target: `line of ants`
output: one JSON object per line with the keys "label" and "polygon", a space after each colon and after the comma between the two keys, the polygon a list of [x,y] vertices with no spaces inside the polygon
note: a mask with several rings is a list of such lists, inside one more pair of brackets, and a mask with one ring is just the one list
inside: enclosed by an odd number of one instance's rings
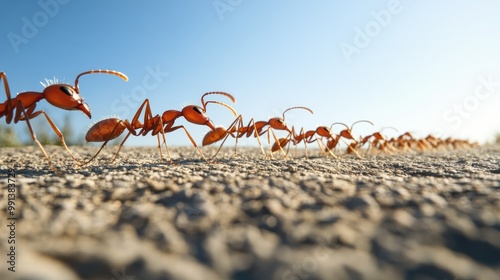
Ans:
{"label": "line of ants", "polygon": [[[25,121],[31,136],[42,152],[51,168],[59,174],[42,145],[37,139],[29,120],[42,114],[61,141],[64,148],[79,166],[83,166],[93,161],[99,154],[108,142],[127,132],[111,162],[115,161],[123,145],[130,136],[145,136],[149,134],[157,137],[160,156],[163,160],[162,146],[164,146],[169,162],[173,162],[167,145],[166,134],[182,128],[196,150],[204,160],[209,161],[197,145],[194,139],[183,125],[175,125],[176,120],[183,118],[190,123],[207,126],[210,130],[203,138],[202,145],[207,146],[218,142],[222,143],[211,159],[216,157],[227,139],[230,137],[235,139],[234,155],[237,155],[238,139],[255,137],[265,158],[273,158],[274,153],[280,151],[284,158],[288,157],[291,145],[295,146],[295,153],[297,157],[297,147],[302,141],[304,145],[306,159],[308,156],[307,145],[316,142],[323,155],[335,158],[351,154],[361,158],[361,153],[389,153],[423,151],[444,148],[459,148],[472,147],[478,145],[467,140],[448,138],[444,139],[430,135],[424,138],[416,138],[408,131],[396,137],[388,138],[382,134],[382,130],[356,139],[352,132],[354,125],[361,123],[374,124],[367,120],[357,121],[350,126],[337,122],[328,127],[322,126],[306,131],[302,128],[297,132],[293,125],[291,129],[285,122],[285,113],[291,110],[304,110],[313,114],[311,109],[301,106],[292,107],[285,110],[280,117],[275,117],[265,121],[256,121],[252,118],[245,126],[242,115],[238,115],[234,108],[223,102],[211,100],[205,102],[205,97],[211,95],[222,95],[235,104],[235,98],[229,93],[217,91],[204,93],[201,98],[201,106],[189,105],[180,110],[168,110],[159,115],[153,115],[148,98],[141,104],[131,121],[114,117],[102,120],[94,124],[88,131],[84,139],[89,142],[104,142],[96,154],[86,161],[77,160],[66,145],[63,135],[51,119],[43,110],[35,111],[37,101],[44,99],[54,106],[64,110],[80,110],[91,119],[90,108],[80,95],[78,84],[79,77],[90,74],[110,74],[128,81],[127,75],[113,70],[90,70],[77,75],[74,86],[47,80],[42,92],[31,91],[23,92],[12,98],[5,73],[0,71],[0,79],[3,83],[7,98],[5,102],[0,104],[0,118],[5,117],[7,123]],[[207,104],[221,105],[231,111],[236,118],[227,129],[222,126],[215,126],[207,114]],[[266,152],[259,137],[267,135],[268,152]],[[287,136],[278,138],[275,133],[275,129],[287,132]],[[334,125],[341,125],[343,128],[338,134],[331,132]],[[341,141],[346,145],[345,152],[339,152]]]}

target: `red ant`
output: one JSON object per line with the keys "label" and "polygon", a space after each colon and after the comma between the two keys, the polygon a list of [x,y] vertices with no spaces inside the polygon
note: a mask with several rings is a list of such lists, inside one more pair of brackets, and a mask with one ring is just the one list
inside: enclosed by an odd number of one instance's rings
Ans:
{"label": "red ant", "polygon": [[[121,135],[126,129],[129,131],[125,138],[121,142],[117,151],[111,162],[114,162],[117,157],[120,150],[130,135],[139,136],[144,136],[150,133],[158,138],[158,147],[162,160],[163,156],[161,151],[160,134],[161,134],[168,156],[170,163],[173,163],[170,153],[167,146],[165,134],[176,130],[182,128],[195,148],[204,160],[206,159],[187,130],[183,125],[174,126],[175,121],[180,117],[184,117],[188,122],[199,125],[205,125],[215,132],[215,127],[213,123],[206,114],[206,104],[213,103],[224,106],[233,112],[236,117],[236,111],[230,106],[224,103],[216,101],[204,101],[204,96],[215,94],[227,96],[235,104],[235,98],[228,93],[222,92],[207,92],[201,98],[202,107],[191,105],[185,106],[181,111],[175,110],[167,110],[161,115],[152,115],[148,98],[144,101],[137,111],[131,122],[117,118],[111,118],[105,119],[94,124],[88,131],[85,138],[89,142],[104,142],[99,150],[92,158],[80,165],[88,164],[95,158],[109,141]],[[139,118],[143,110],[145,110],[143,123],[139,122]]]}
{"label": "red ant", "polygon": [[405,151],[413,152],[412,147],[413,143],[417,143],[417,139],[414,138],[411,132],[406,132],[395,138],[391,138],[389,141],[390,144],[400,150]]}
{"label": "red ant", "polygon": [[[284,130],[291,133],[292,131],[285,122],[285,113],[290,110],[297,109],[303,109],[308,111],[313,115],[313,111],[306,107],[299,106],[286,109],[282,114],[282,118],[276,117],[272,118],[267,121],[255,121],[252,117],[247,126],[243,126],[242,116],[240,114],[226,130],[224,127],[218,127],[214,130],[207,133],[204,138],[202,144],[205,146],[223,140],[219,148],[213,157],[217,155],[228,137],[230,136],[236,139],[235,148],[235,156],[236,154],[236,149],[239,138],[254,136],[258,141],[261,151],[266,157],[268,156],[264,150],[260,138],[263,134],[267,133],[268,145],[270,152],[269,156],[272,158],[272,153],[270,145],[270,133],[277,142],[278,140],[273,130]],[[281,149],[284,155],[286,153]]]}
{"label": "red ant", "polygon": [[391,153],[397,150],[391,143],[382,133],[383,130],[389,128],[394,130],[397,132],[398,130],[392,127],[385,127],[380,130],[381,131],[375,132],[362,138],[360,142],[359,147],[361,147],[365,144],[368,143],[367,153],[374,149],[378,150],[378,151]]}
{"label": "red ant", "polygon": [[[335,158],[337,158],[334,152],[337,145],[342,137],[348,139],[355,141],[349,144],[348,145],[348,149],[347,153],[355,152],[360,158],[360,156],[355,150],[359,143],[359,142],[355,140],[352,134],[352,129],[355,124],[361,122],[367,122],[373,125],[372,123],[366,120],[361,120],[352,124],[350,128],[345,124],[338,122],[332,124],[329,128],[325,126],[318,126],[315,130],[311,130],[304,132],[303,127],[299,133],[300,134],[295,134],[293,126],[292,131],[286,138],[282,138],[276,141],[273,146],[272,151],[274,152],[288,144],[293,143],[296,147],[302,140],[304,143],[306,155],[307,158],[307,145],[314,142],[318,140],[318,136],[322,138],[327,138],[327,144],[325,145],[322,141],[318,141],[319,146],[325,146],[325,151],[331,155]],[[338,135],[331,132],[332,127],[336,124],[344,125],[347,128],[343,130]],[[317,136],[313,138],[316,134]]]}
{"label": "red ant", "polygon": [[4,103],[0,104],[0,118],[5,116],[7,125],[13,120],[15,124],[20,121],[25,121],[27,125],[32,138],[46,157],[50,167],[59,173],[53,166],[49,157],[42,145],[36,137],[29,120],[34,118],[41,114],[43,114],[53,130],[59,138],[66,150],[75,161],[77,161],[66,145],[63,135],[46,113],[43,110],[35,111],[36,103],[44,98],[52,105],[65,110],[80,110],[91,119],[90,108],[80,95],[78,84],[78,79],[82,76],[88,74],[102,73],[115,75],[120,77],[127,82],[127,76],[119,72],[111,70],[91,70],[79,74],[76,78],[74,87],[68,84],[59,84],[56,80],[52,81],[46,80],[48,85],[42,84],[46,88],[41,92],[29,91],[20,93],[12,99],[5,72],[0,72],[0,80],[3,80],[7,99]]}
{"label": "red ant", "polygon": [[346,154],[354,153],[359,157],[357,158],[362,158],[357,151],[357,149],[360,145],[360,141],[356,140],[352,134],[352,129],[354,125],[361,122],[365,122],[369,123],[373,125],[373,123],[367,120],[361,120],[354,122],[349,128],[346,124],[338,122],[334,123],[333,123],[331,127],[336,124],[340,124],[346,127],[346,129],[342,130],[339,135],[335,138],[328,141],[327,144],[327,149],[330,150],[335,149],[341,137],[351,140],[353,141],[349,144],[345,141],[343,142],[347,145],[347,149]]}
{"label": "red ant", "polygon": [[[280,149],[288,144],[287,153],[288,155],[289,145],[291,143],[293,143],[296,149],[299,143],[302,142],[304,143],[306,159],[308,157],[307,148],[307,144],[313,143],[317,141],[319,137],[330,139],[334,139],[339,136],[337,136],[331,133],[331,128],[324,126],[319,126],[314,130],[310,130],[305,132],[302,127],[299,134],[295,134],[294,126],[292,128],[292,132],[285,138],[281,138],[277,141],[276,141],[272,147],[272,153]],[[331,150],[326,148],[327,152],[329,152],[332,156],[336,158],[335,154]],[[321,142],[322,141],[318,141],[318,146]],[[313,136],[318,135],[315,137]],[[297,149],[296,154],[297,156]]]}

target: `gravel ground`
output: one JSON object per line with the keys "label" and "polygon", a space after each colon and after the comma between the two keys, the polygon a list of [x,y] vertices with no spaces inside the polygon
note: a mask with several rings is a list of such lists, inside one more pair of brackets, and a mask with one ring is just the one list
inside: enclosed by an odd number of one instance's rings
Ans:
{"label": "gravel ground", "polygon": [[[62,176],[55,176],[36,147],[1,149],[1,203],[0,221],[1,279],[103,279],[107,280],[158,279],[450,279],[500,279],[500,147],[488,146],[470,150],[371,156],[361,159],[350,157],[339,159],[319,157],[266,160],[257,148],[240,148],[238,157],[233,157],[231,149],[222,150],[217,163],[206,163],[189,147],[171,149],[175,166],[160,161],[156,148],[124,148],[115,164],[108,162],[116,148],[106,148],[96,161],[83,168],[75,167],[60,147],[46,147],[56,166],[66,173]],[[7,171],[11,167],[16,174],[15,214],[18,218],[15,231],[16,251],[16,273],[8,271],[7,193]],[[71,147],[80,158],[89,158],[95,147]]]}

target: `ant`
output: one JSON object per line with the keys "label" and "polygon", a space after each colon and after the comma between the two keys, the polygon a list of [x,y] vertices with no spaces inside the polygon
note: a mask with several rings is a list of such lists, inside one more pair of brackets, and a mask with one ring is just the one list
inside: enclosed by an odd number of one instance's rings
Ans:
{"label": "ant", "polygon": [[[272,159],[272,153],[270,145],[270,136],[272,135],[275,141],[279,141],[278,140],[273,130],[284,130],[291,133],[292,131],[285,122],[285,113],[290,110],[297,109],[303,109],[308,111],[313,115],[313,111],[306,107],[298,106],[296,107],[291,107],[285,110],[282,114],[282,118],[277,117],[271,118],[267,121],[256,121],[252,118],[246,126],[243,126],[243,122],[242,115],[239,115],[227,129],[223,127],[218,127],[214,130],[209,132],[204,136],[202,144],[205,146],[215,143],[223,139],[223,140],[219,148],[213,157],[217,155],[228,137],[230,136],[236,139],[234,154],[236,155],[236,149],[239,138],[254,136],[258,141],[261,151],[268,158],[268,154],[264,151],[260,138],[263,134],[267,133],[268,145],[270,154],[269,155]],[[286,155],[286,154],[280,146],[281,151]]]}
{"label": "ant", "polygon": [[[137,111],[131,122],[117,118],[110,118],[102,120],[94,124],[88,131],[85,138],[89,142],[104,142],[96,154],[89,160],[80,165],[82,166],[94,160],[109,141],[118,137],[126,130],[128,130],[126,137],[122,140],[116,153],[111,162],[115,161],[123,145],[130,135],[139,136],[144,136],[150,133],[158,138],[158,147],[162,160],[163,156],[161,150],[160,137],[160,133],[166,149],[170,163],[173,164],[170,153],[167,146],[165,134],[176,130],[182,128],[185,132],[192,144],[204,160],[206,159],[187,129],[182,125],[174,126],[175,121],[180,117],[184,117],[188,122],[199,125],[207,125],[212,131],[216,130],[213,123],[206,114],[206,104],[213,103],[221,105],[229,109],[236,116],[236,111],[230,106],[224,103],[217,101],[204,101],[205,96],[216,94],[226,96],[234,103],[236,102],[233,96],[225,92],[208,92],[202,95],[201,100],[202,107],[191,105],[185,106],[181,111],[175,110],[167,110],[161,115],[152,115],[148,98],[144,101]],[[142,124],[139,120],[139,118],[144,110],[144,120]]]}
{"label": "ant", "polygon": [[[285,138],[281,138],[277,141],[276,141],[272,147],[272,153],[280,149],[288,144],[287,153],[288,155],[289,147],[290,143],[293,143],[295,147],[295,153],[297,157],[297,146],[300,142],[304,142],[305,154],[306,158],[308,157],[307,148],[307,144],[313,143],[317,141],[319,137],[330,139],[334,139],[339,136],[332,134],[331,129],[325,126],[319,126],[314,130],[309,130],[304,132],[304,127],[299,132],[299,134],[295,134],[295,130],[292,126],[292,132]],[[325,150],[329,153],[335,158],[337,158],[335,154],[329,149],[325,146]],[[319,143],[323,143],[320,141],[316,142],[321,146]]]}
{"label": "ant", "polygon": [[350,127],[343,123],[337,122],[332,124],[330,128],[334,126],[336,124],[340,124],[346,127],[346,129],[342,130],[337,137],[332,139],[327,142],[327,150],[330,150],[335,149],[339,141],[342,137],[353,141],[350,143],[348,143],[343,140],[346,145],[347,145],[347,149],[346,154],[355,153],[358,158],[362,158],[357,151],[357,148],[361,147],[360,146],[361,142],[356,140],[352,134],[352,130],[355,124],[362,122],[365,122],[370,124],[373,125],[373,123],[367,120],[360,120],[355,122]]}
{"label": "ant", "polygon": [[5,102],[0,104],[0,117],[5,117],[7,125],[13,120],[15,124],[20,121],[25,121],[27,125],[33,141],[37,144],[47,160],[50,167],[58,173],[60,172],[54,168],[48,155],[41,144],[38,140],[29,121],[30,120],[42,114],[61,141],[65,149],[73,159],[78,162],[70,151],[65,142],[63,135],[51,119],[43,110],[35,111],[36,103],[44,98],[53,106],[66,110],[80,110],[91,119],[90,108],[80,95],[78,84],[79,78],[84,75],[100,73],[116,75],[126,81],[128,81],[126,74],[111,70],[91,70],[79,74],[76,78],[74,86],[67,84],[60,84],[55,78],[54,81],[46,80],[47,84],[40,83],[44,86],[43,92],[30,91],[19,93],[16,97],[11,98],[10,90],[5,72],[0,72],[0,80],[3,80],[5,90],[7,98]]}
{"label": "ant", "polygon": [[[307,159],[307,144],[317,142],[321,150],[321,146],[325,146],[325,152],[331,155],[335,158],[337,158],[334,152],[337,145],[342,137],[347,139],[354,140],[351,144],[345,143],[348,147],[347,154],[354,152],[358,157],[362,157],[357,153],[356,149],[360,143],[353,138],[352,129],[355,124],[361,122],[367,122],[373,125],[370,121],[365,120],[361,120],[354,123],[350,127],[343,123],[339,122],[333,123],[329,128],[325,126],[320,126],[315,129],[304,132],[303,127],[298,134],[295,134],[293,126],[292,131],[286,138],[281,138],[274,143],[272,150],[274,152],[288,144],[293,143],[295,146],[301,142],[304,142],[306,157]],[[338,135],[331,132],[332,127],[337,124],[341,124],[347,128],[343,130]],[[321,140],[317,141],[319,137],[328,139],[326,146]],[[289,147],[288,145],[287,152]]]}
{"label": "ant", "polygon": [[416,140],[411,132],[405,132],[397,137],[397,138],[392,137],[389,141],[390,144],[395,147],[399,150],[403,151],[407,151],[413,153],[412,146],[412,144],[417,142],[417,138]]}
{"label": "ant", "polygon": [[367,143],[368,143],[367,153],[371,151],[373,149],[375,149],[381,152],[385,152],[390,153],[397,151],[397,150],[386,138],[382,133],[383,130],[389,128],[394,130],[397,132],[399,131],[395,128],[391,127],[383,127],[380,131],[370,134],[362,138],[359,146],[361,147]]}

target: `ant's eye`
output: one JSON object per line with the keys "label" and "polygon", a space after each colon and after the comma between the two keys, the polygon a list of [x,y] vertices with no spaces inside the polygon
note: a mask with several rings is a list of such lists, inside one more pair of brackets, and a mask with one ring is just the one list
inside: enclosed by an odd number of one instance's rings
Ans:
{"label": "ant's eye", "polygon": [[61,85],[60,90],[69,96],[72,96],[73,94],[73,90],[69,88],[66,86],[62,86]]}
{"label": "ant's eye", "polygon": [[201,108],[197,106],[194,106],[193,109],[194,110],[199,114],[204,114],[204,110]]}
{"label": "ant's eye", "polygon": [[282,124],[284,123],[284,121],[281,117],[279,120],[278,118],[278,122]]}

